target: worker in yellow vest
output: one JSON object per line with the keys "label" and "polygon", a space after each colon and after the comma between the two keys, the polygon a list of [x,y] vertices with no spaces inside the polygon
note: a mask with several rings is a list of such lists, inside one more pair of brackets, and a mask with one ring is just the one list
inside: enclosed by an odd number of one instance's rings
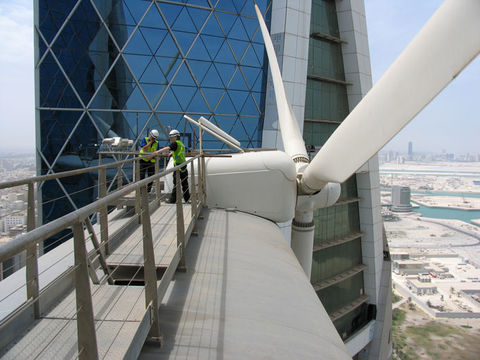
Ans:
{"label": "worker in yellow vest", "polygon": [[[139,161],[140,165],[140,179],[147,177],[153,176],[155,171],[155,164],[156,158],[150,155],[153,154],[157,151],[158,147],[158,143],[157,139],[160,133],[154,129],[150,131],[149,136],[142,139],[140,143],[140,155],[141,160]],[[151,181],[147,186],[147,191],[150,192],[153,183]]]}
{"label": "worker in yellow vest", "polygon": [[[155,153],[160,153],[170,151],[173,161],[174,166],[180,165],[186,161],[185,154],[185,148],[184,144],[180,140],[180,135],[179,131],[174,129],[170,131],[169,136],[170,140],[170,144],[163,148],[156,151]],[[189,202],[188,201],[190,197],[188,181],[188,171],[186,165],[180,168],[180,176],[183,195],[185,202]],[[173,173],[173,188],[172,193],[168,202],[171,203],[176,203],[176,189],[177,185],[176,176],[178,170]]]}

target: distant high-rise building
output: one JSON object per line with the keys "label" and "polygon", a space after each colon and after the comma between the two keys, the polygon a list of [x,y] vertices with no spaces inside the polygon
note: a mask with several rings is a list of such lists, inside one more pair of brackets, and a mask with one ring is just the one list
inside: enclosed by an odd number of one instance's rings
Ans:
{"label": "distant high-rise building", "polygon": [[412,210],[411,201],[411,192],[409,187],[403,186],[393,186],[392,189],[392,206],[390,210],[398,212],[408,212]]}
{"label": "distant high-rise building", "polygon": [[413,154],[413,143],[410,141],[408,144],[408,154],[410,158]]}

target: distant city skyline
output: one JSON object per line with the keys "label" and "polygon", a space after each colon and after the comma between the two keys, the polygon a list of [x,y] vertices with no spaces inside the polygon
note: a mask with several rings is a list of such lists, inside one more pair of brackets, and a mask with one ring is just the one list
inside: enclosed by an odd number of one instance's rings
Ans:
{"label": "distant city skyline", "polygon": [[[0,93],[0,110],[2,115],[0,137],[0,151],[5,152],[17,151],[21,152],[34,150],[35,144],[34,75],[33,42],[33,2],[28,0],[7,0],[0,3],[0,75],[2,82]],[[480,116],[478,116],[477,94],[479,90],[480,70],[480,62],[477,57],[449,86],[391,141],[385,146],[384,150],[404,151],[408,150],[408,142],[412,141],[414,145],[414,152],[436,152],[473,153],[480,152],[478,137],[480,130]],[[390,0],[369,0],[365,2],[371,61],[373,82],[377,81],[440,5],[441,1],[420,2],[413,0],[405,0],[401,2]]]}

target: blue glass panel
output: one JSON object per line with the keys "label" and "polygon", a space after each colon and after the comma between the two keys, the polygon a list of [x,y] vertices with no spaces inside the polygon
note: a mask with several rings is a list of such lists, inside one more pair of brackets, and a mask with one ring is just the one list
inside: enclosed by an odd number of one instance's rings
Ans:
{"label": "blue glass panel", "polygon": [[214,64],[212,64],[206,74],[201,84],[202,87],[221,88],[225,87],[216,69]]}
{"label": "blue glass panel", "polygon": [[179,50],[169,33],[167,33],[163,41],[157,51],[155,55],[160,56],[176,56],[179,54]]}
{"label": "blue glass panel", "polygon": [[[259,24],[255,14],[253,19],[249,18],[241,17],[240,19],[247,34],[247,40],[253,39],[255,34],[260,33]],[[253,6],[252,4],[252,8],[253,10]]]}
{"label": "blue glass panel", "polygon": [[[125,12],[128,12],[134,20],[135,24],[135,25],[139,23],[140,20],[144,14],[147,10],[148,6],[152,4],[146,1],[130,0],[123,0],[124,4]],[[152,6],[153,9],[156,6]],[[146,20],[145,18],[144,21]]]}
{"label": "blue glass panel", "polygon": [[232,28],[228,34],[228,37],[231,38],[247,41],[249,40],[248,36],[246,32],[243,24],[239,16],[232,27]]}
{"label": "blue glass panel", "polygon": [[228,92],[234,105],[236,112],[237,113],[241,113],[241,109],[242,109],[249,94],[248,92],[244,91],[238,91],[229,89]]}
{"label": "blue glass panel", "polygon": [[150,63],[152,61],[152,57],[147,55],[125,54],[125,58],[131,68],[133,73],[137,79],[140,79],[142,75],[145,71],[147,67]]}
{"label": "blue glass panel", "polygon": [[212,14],[209,18],[205,26],[202,31],[202,34],[205,34],[219,36],[223,33],[220,27],[217,19],[214,12]]}
{"label": "blue glass panel", "polygon": [[[186,0],[186,3],[191,4],[203,6],[208,7],[210,7],[210,5],[207,0]],[[216,1],[212,1],[213,3]]]}
{"label": "blue glass panel", "polygon": [[171,87],[174,94],[180,105],[181,109],[179,110],[184,111],[185,111],[192,100],[192,99],[197,91],[198,90],[194,87],[190,86],[178,86],[172,85]]}
{"label": "blue glass panel", "polygon": [[226,91],[222,89],[208,88],[204,87],[203,86],[202,91],[206,99],[209,106],[214,112],[220,99],[225,92]]}
{"label": "blue glass panel", "polygon": [[[187,53],[196,37],[195,33],[182,32],[178,31],[174,31],[174,35],[181,48],[183,52],[183,54],[187,54]],[[199,39],[196,40],[199,41]]]}
{"label": "blue glass panel", "polygon": [[160,68],[159,64],[157,63],[156,58],[150,58],[151,60],[142,75],[138,80],[142,83],[154,83],[167,85],[167,81],[163,73]]}
{"label": "blue glass panel", "polygon": [[177,100],[177,99],[171,88],[169,88],[166,93],[161,102],[157,108],[158,111],[177,111],[181,110],[181,107]]}
{"label": "blue glass panel", "polygon": [[254,50],[254,44],[252,44],[252,45],[248,47],[244,56],[241,62],[242,65],[246,65],[255,67],[259,67],[262,65],[259,60]]}
{"label": "blue glass panel", "polygon": [[237,62],[234,57],[227,41],[225,41],[222,45],[217,54],[214,60],[217,62],[221,62],[225,63],[236,64]]}
{"label": "blue glass panel", "polygon": [[[196,30],[196,32],[200,31],[211,11],[195,8],[187,8],[187,10],[195,26]],[[213,13],[211,17],[212,18],[214,18]]]}
{"label": "blue glass panel", "polygon": [[211,59],[204,45],[203,41],[200,37],[194,44],[192,48],[188,54],[188,58],[190,59],[205,60],[210,61]]}
{"label": "blue glass panel", "polygon": [[[165,29],[167,28],[156,6],[154,5],[152,6],[151,6],[140,25],[143,27],[155,28],[160,29]],[[142,1],[142,3],[148,3],[143,1]],[[137,20],[137,21],[141,19],[141,17]]]}
{"label": "blue glass panel", "polygon": [[178,68],[181,64],[181,59],[178,53],[176,57],[156,57],[156,60],[162,70],[163,73],[168,81],[171,81]]}
{"label": "blue glass panel", "polygon": [[[220,23],[221,28],[222,28],[224,33],[227,34],[229,33],[231,29],[237,18],[238,17],[234,15],[221,12],[214,12],[217,17]],[[222,34],[218,34],[216,35],[220,35]]]}
{"label": "blue glass panel", "polygon": [[[137,113],[129,112],[125,112],[124,111],[123,116],[129,124],[133,132],[133,136],[130,138],[135,140],[141,136],[143,127],[144,127],[151,115],[150,113],[143,113],[135,112]],[[124,135],[121,136],[124,137]]]}
{"label": "blue glass panel", "polygon": [[133,110],[145,110],[150,109],[144,97],[141,92],[137,86],[135,86],[124,106],[118,108],[123,108]]}
{"label": "blue glass panel", "polygon": [[184,8],[182,5],[178,5],[162,3],[157,3],[155,4],[159,5],[161,11],[166,19],[166,23],[171,26],[175,23],[176,19],[177,19]]}
{"label": "blue glass panel", "polygon": [[198,83],[201,83],[211,65],[211,62],[203,61],[189,60],[188,62]]}
{"label": "blue glass panel", "polygon": [[235,39],[229,39],[228,41],[233,50],[234,53],[238,62],[241,60],[247,48],[250,44],[249,42],[245,41],[233,40]]}
{"label": "blue glass panel", "polygon": [[245,102],[245,103],[241,111],[241,114],[246,115],[256,115],[258,116],[260,112],[251,95],[250,95]]}
{"label": "blue glass panel", "polygon": [[240,68],[242,72],[246,79],[247,84],[250,89],[252,89],[258,78],[262,76],[263,72],[262,69],[258,68],[245,66],[241,66]]}
{"label": "blue glass panel", "polygon": [[236,113],[235,108],[228,92],[226,93],[225,93],[215,111],[216,111],[217,114],[234,114]]}
{"label": "blue glass panel", "polygon": [[186,64],[184,63],[177,74],[174,79],[173,84],[178,85],[182,85],[195,86],[195,83],[188,68]]}
{"label": "blue glass panel", "polygon": [[214,0],[211,2],[216,2],[216,9],[221,10],[223,10],[235,13],[237,12],[237,10],[233,3],[233,0],[220,0],[216,1]]}
{"label": "blue glass panel", "polygon": [[223,83],[226,87],[230,81],[236,69],[236,66],[232,64],[217,63],[213,66],[215,66],[221,78]]}
{"label": "blue glass panel", "polygon": [[185,7],[183,7],[174,22],[171,26],[172,30],[189,32],[194,33],[198,32],[191,17],[189,13]]}
{"label": "blue glass panel", "polygon": [[131,40],[125,49],[125,53],[135,54],[152,55],[151,49],[150,49],[142,32],[137,30],[133,36]]}
{"label": "blue glass panel", "polygon": [[224,38],[214,36],[204,35],[199,36],[202,40],[204,45],[207,50],[209,55],[212,60],[215,59],[216,55],[218,52],[224,41],[225,41]]}
{"label": "blue glass panel", "polygon": [[243,90],[247,91],[249,89],[248,88],[243,77],[241,72],[240,72],[237,67],[237,70],[232,79],[229,85],[229,89],[239,90]]}
{"label": "blue glass panel", "polygon": [[211,112],[211,108],[209,108],[204,99],[200,90],[197,90],[191,102],[187,108],[186,107],[186,111],[190,112],[203,113],[209,113]]}
{"label": "blue glass panel", "polygon": [[47,42],[51,42],[69,14],[73,8],[76,2],[75,0],[69,0],[60,2],[53,0],[45,0],[39,2],[39,22],[41,31]]}
{"label": "blue glass panel", "polygon": [[149,48],[151,53],[155,54],[164,40],[168,33],[168,31],[164,29],[147,28],[141,27],[139,29]]}

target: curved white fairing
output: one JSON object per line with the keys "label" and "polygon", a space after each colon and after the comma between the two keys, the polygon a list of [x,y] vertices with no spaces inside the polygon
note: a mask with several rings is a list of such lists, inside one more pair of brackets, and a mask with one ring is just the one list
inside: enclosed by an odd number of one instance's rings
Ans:
{"label": "curved white fairing", "polygon": [[439,9],[391,67],[337,129],[305,170],[302,181],[304,190],[314,191],[320,189],[328,182],[343,182],[377,152],[441,91],[480,52],[480,0],[447,0]]}
{"label": "curved white fairing", "polygon": [[290,221],[294,216],[296,197],[296,176],[295,165],[288,155],[279,151],[267,151],[265,152],[254,152],[234,154],[230,157],[216,157],[206,158],[207,190],[207,203],[208,207],[230,208],[253,214],[278,222]]}

